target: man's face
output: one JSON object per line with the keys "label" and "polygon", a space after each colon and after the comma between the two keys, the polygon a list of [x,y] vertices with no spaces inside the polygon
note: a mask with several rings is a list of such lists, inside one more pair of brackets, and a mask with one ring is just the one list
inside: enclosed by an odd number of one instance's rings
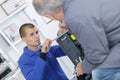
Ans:
{"label": "man's face", "polygon": [[40,46],[40,38],[39,34],[38,29],[34,28],[28,28],[24,31],[26,31],[26,36],[22,38],[25,43],[26,43],[28,47],[38,47],[39,44]]}

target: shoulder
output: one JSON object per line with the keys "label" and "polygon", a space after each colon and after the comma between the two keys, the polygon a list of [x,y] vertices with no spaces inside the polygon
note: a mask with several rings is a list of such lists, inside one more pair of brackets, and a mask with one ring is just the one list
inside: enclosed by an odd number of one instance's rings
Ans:
{"label": "shoulder", "polygon": [[31,61],[31,57],[27,55],[24,53],[19,57],[18,63],[20,64],[24,64],[32,62]]}

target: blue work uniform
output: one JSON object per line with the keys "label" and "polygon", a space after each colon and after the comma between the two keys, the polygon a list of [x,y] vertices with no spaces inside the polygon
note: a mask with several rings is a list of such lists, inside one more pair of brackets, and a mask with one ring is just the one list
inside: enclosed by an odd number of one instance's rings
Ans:
{"label": "blue work uniform", "polygon": [[63,71],[60,66],[56,58],[59,57],[67,55],[62,51],[60,47],[56,45],[57,46],[52,46],[49,51],[46,55],[46,60],[42,59],[40,56],[41,52],[39,51],[33,51],[29,50],[26,46],[24,49],[24,53],[21,56],[18,63],[19,63],[19,66],[23,74],[26,79],[27,80],[68,80],[68,79]]}

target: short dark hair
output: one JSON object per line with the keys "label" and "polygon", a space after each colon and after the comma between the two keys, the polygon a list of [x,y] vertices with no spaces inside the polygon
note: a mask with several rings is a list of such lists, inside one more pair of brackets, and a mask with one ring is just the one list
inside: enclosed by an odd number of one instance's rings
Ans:
{"label": "short dark hair", "polygon": [[19,33],[21,38],[26,36],[26,31],[24,31],[28,28],[34,28],[36,26],[30,23],[26,23],[22,25],[21,26],[19,30]]}

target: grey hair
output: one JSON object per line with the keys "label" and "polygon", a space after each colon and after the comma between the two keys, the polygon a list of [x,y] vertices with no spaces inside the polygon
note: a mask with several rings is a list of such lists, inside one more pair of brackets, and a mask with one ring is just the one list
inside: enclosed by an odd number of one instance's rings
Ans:
{"label": "grey hair", "polygon": [[62,0],[33,0],[33,5],[37,13],[41,15],[44,15],[48,13],[55,13],[59,12],[62,6]]}

